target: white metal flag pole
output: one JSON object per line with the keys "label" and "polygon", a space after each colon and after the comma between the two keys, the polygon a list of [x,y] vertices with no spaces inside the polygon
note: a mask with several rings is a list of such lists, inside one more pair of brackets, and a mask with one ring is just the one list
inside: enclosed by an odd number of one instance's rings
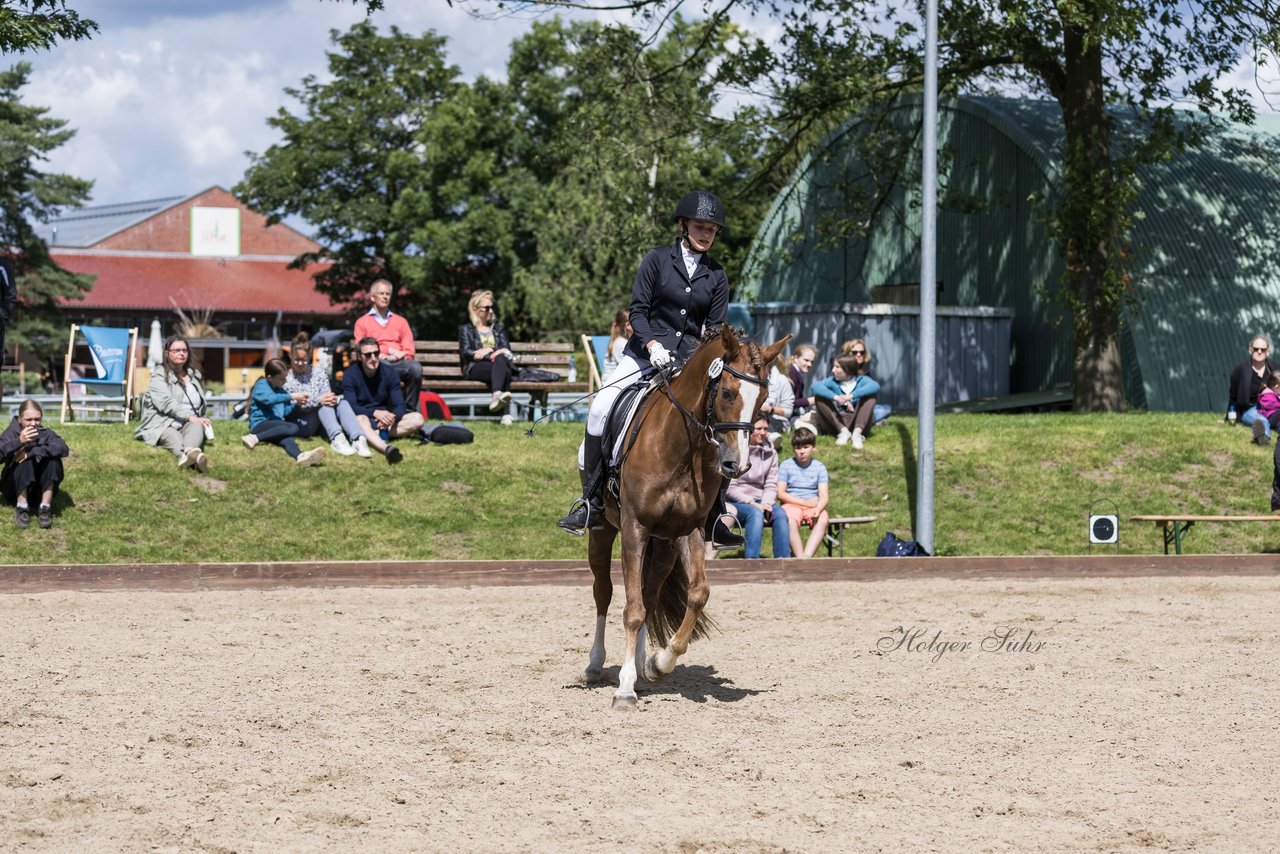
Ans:
{"label": "white metal flag pole", "polygon": [[930,554],[934,554],[934,472],[935,464],[934,441],[936,334],[936,204],[937,114],[937,0],[926,0],[926,42],[924,96],[922,170],[922,202],[919,351],[920,357],[918,427],[917,505],[914,535],[917,542]]}

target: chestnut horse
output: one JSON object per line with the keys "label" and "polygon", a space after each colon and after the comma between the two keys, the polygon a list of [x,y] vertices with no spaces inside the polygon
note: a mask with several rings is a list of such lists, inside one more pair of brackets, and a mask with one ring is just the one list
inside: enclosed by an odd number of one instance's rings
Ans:
{"label": "chestnut horse", "polygon": [[[596,629],[586,674],[588,680],[599,680],[605,658],[604,627],[613,589],[610,571],[612,547],[620,531],[625,600],[626,649],[613,708],[632,708],[636,703],[637,658],[643,663],[645,679],[657,683],[666,679],[692,639],[707,636],[708,621],[702,612],[710,595],[705,573],[703,528],[724,479],[744,474],[750,426],[766,397],[769,367],[790,339],[790,335],[763,349],[750,340],[741,340],[728,324],[706,338],[664,388],[652,392],[636,415],[625,442],[615,498],[606,488],[606,527],[589,531],[589,554],[597,616]],[[660,649],[645,657],[646,632]]]}

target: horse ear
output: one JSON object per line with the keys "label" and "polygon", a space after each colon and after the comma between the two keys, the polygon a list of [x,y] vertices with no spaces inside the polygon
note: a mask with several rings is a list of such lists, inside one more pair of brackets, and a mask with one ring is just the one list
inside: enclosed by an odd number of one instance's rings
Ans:
{"label": "horse ear", "polygon": [[792,334],[788,334],[784,338],[765,348],[762,352],[762,360],[764,365],[770,365],[782,351],[787,344],[792,338]]}
{"label": "horse ear", "polygon": [[725,323],[721,325],[720,334],[725,351],[725,357],[727,361],[731,361],[737,357],[740,344],[738,340],[736,331],[730,324]]}

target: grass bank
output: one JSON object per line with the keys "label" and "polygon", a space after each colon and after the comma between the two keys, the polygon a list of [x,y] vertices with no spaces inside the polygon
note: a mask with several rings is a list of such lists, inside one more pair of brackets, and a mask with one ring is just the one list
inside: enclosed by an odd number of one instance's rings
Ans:
{"label": "grass bank", "polygon": [[[553,525],[579,488],[574,462],[582,425],[559,423],[539,426],[531,439],[523,429],[476,423],[474,445],[445,447],[405,445],[402,465],[330,455],[322,466],[302,470],[276,447],[242,448],[243,422],[219,422],[207,476],[178,471],[171,456],[136,442],[125,425],[53,425],[71,444],[64,505],[53,529],[18,531],[7,511],[0,521],[0,564],[404,559],[585,559],[585,541],[562,534]],[[1162,541],[1154,526],[1128,523],[1128,515],[1172,511],[1244,514],[1269,512],[1271,450],[1251,445],[1243,428],[1229,428],[1209,414],[1136,413],[1119,415],[953,415],[936,421],[935,545],[944,555],[1087,554],[1086,519],[1091,503],[1107,498],[1120,508],[1120,554],[1159,553]],[[908,535],[915,506],[917,437],[915,419],[894,418],[858,453],[821,438],[817,455],[832,473],[832,510],[842,515],[876,515],[879,522],[847,532],[846,555],[871,555],[886,529]],[[1184,546],[1187,553],[1251,553],[1280,550],[1280,524],[1202,525],[1193,530]]]}

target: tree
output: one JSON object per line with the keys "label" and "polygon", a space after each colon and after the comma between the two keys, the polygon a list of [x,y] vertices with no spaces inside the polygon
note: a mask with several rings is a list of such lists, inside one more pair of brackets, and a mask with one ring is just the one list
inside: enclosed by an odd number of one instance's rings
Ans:
{"label": "tree", "polygon": [[29,52],[33,50],[50,49],[60,40],[80,40],[90,38],[98,29],[96,22],[82,17],[74,11],[67,8],[65,0],[0,0],[0,54]]}
{"label": "tree", "polygon": [[[1140,190],[1134,174],[1142,164],[1175,155],[1196,143],[1222,118],[1251,122],[1252,110],[1244,92],[1224,83],[1242,59],[1276,56],[1280,5],[1274,0],[951,0],[939,4],[940,87],[957,92],[995,86],[1050,97],[1060,105],[1066,137],[1063,184],[1058,199],[1048,200],[1047,216],[1065,262],[1062,297],[1072,313],[1074,340],[1074,401],[1077,411],[1111,411],[1124,406],[1118,335],[1123,306],[1137,296],[1128,274],[1134,256],[1127,242],[1130,212]],[[761,78],[771,78],[778,153],[793,148],[834,122],[900,92],[921,87],[924,32],[919,6],[906,12],[880,0],[814,0],[805,4],[767,3],[762,0],[703,0],[702,11],[712,17],[743,7],[772,14],[782,26],[781,48],[771,57],[757,47],[749,53]],[[658,22],[683,0],[587,0],[533,0],[505,8],[556,7],[631,9],[643,22]],[[1137,132],[1124,140],[1115,135],[1115,110],[1124,110]],[[876,205],[851,199],[850,219],[858,220]],[[1172,105],[1195,106],[1197,113],[1176,113]]]}
{"label": "tree", "polygon": [[[635,41],[630,34],[598,25],[551,22],[536,25],[513,45],[506,83],[480,78],[470,85],[456,81],[457,70],[445,62],[442,39],[379,35],[366,23],[335,39],[344,52],[330,56],[333,81],[322,86],[309,77],[301,90],[287,90],[304,104],[303,116],[282,112],[270,121],[285,137],[253,163],[234,192],[274,220],[296,213],[316,225],[323,251],[297,259],[300,265],[325,257],[335,263],[316,277],[319,287],[340,303],[383,274],[401,290],[397,305],[420,337],[452,336],[465,314],[466,299],[477,289],[492,289],[502,300],[503,320],[515,335],[568,337],[584,329],[607,328],[614,311],[628,298],[636,264],[646,248],[670,238],[669,208],[689,187],[736,185],[758,150],[751,130],[711,117],[713,76],[707,68],[724,54],[719,47],[700,51],[698,62],[687,62],[693,43],[725,44],[733,31],[676,23],[668,39],[625,68]],[[730,257],[743,253],[767,200],[764,190],[751,205],[740,206],[726,245]]]}
{"label": "tree", "polygon": [[716,117],[717,91],[727,70],[728,44],[741,34],[734,26],[719,22],[687,22],[678,16],[658,43],[645,46],[635,33],[598,24],[551,22],[539,25],[514,45],[507,73],[526,131],[519,157],[536,174],[542,191],[523,214],[534,225],[532,251],[513,275],[512,289],[529,324],[546,334],[565,336],[583,329],[606,329],[616,309],[628,303],[638,261],[649,248],[674,238],[671,212],[677,199],[691,188],[710,187],[725,195],[731,222],[715,252],[734,277],[768,202],[772,188],[743,181],[761,148],[756,125]]}
{"label": "tree", "polygon": [[8,328],[7,341],[27,346],[42,362],[51,363],[64,346],[65,325],[58,308],[60,300],[79,299],[92,286],[92,278],[65,271],[52,260],[44,242],[36,235],[31,221],[48,222],[62,207],[82,205],[89,198],[92,182],[66,175],[41,172],[37,167],[51,152],[74,136],[66,121],[49,117],[47,108],[25,105],[19,99],[19,90],[26,84],[32,67],[22,62],[0,74],[0,250],[13,253],[19,281],[19,308]]}
{"label": "tree", "polygon": [[457,91],[459,70],[446,62],[445,38],[429,32],[417,38],[392,27],[389,35],[380,35],[372,25],[363,21],[342,34],[332,30],[331,41],[338,49],[327,56],[332,81],[323,84],[310,74],[298,89],[285,90],[303,106],[299,116],[283,108],[267,123],[282,132],[283,140],[259,156],[250,152],[251,166],[233,192],[274,221],[297,214],[315,225],[323,250],[295,260],[297,267],[325,259],[333,264],[316,277],[318,288],[336,303],[348,302],[380,276],[389,279],[401,294],[395,307],[412,320],[426,297],[407,280],[394,250],[396,222],[393,213],[420,166],[422,153],[417,137],[432,112]]}

